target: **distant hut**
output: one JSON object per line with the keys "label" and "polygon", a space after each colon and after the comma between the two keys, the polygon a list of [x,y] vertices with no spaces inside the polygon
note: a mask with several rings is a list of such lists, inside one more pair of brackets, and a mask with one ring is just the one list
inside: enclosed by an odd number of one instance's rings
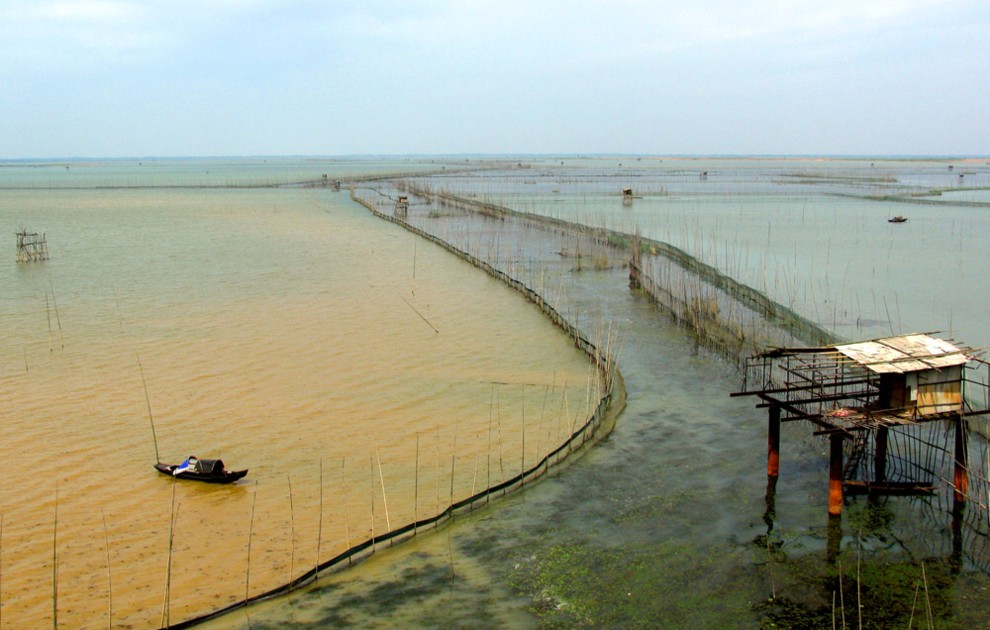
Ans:
{"label": "distant hut", "polygon": [[400,195],[397,199],[395,205],[394,211],[394,215],[398,217],[404,217],[407,215],[409,206],[408,199],[407,195]]}
{"label": "distant hut", "polygon": [[16,262],[26,262],[43,261],[48,260],[48,254],[47,243],[45,234],[31,233],[24,230],[16,234],[17,239]]}
{"label": "distant hut", "polygon": [[634,199],[633,192],[633,188],[623,188],[622,191],[622,195],[623,205],[631,205]]}

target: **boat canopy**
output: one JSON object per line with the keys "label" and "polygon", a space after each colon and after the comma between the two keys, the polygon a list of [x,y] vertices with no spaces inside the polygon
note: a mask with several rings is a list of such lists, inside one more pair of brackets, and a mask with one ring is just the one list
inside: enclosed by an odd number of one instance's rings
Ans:
{"label": "boat canopy", "polygon": [[224,469],[224,463],[219,459],[197,459],[192,472],[211,475],[219,475],[223,473]]}

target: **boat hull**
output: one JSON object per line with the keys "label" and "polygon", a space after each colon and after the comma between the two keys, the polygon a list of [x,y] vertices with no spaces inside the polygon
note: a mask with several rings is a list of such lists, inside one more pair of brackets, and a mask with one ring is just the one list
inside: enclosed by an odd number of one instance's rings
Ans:
{"label": "boat hull", "polygon": [[172,475],[176,465],[157,463],[153,467],[160,473],[176,479],[181,479],[208,483],[223,484],[231,483],[244,477],[247,473],[248,469],[233,471],[225,470],[218,474],[207,474],[188,471],[181,472],[177,475]]}

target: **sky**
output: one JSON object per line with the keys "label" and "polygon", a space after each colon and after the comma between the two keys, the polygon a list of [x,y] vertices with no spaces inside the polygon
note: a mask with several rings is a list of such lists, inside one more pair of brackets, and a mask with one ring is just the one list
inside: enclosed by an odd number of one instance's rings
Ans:
{"label": "sky", "polygon": [[0,0],[0,159],[163,156],[491,154],[788,155],[990,155],[990,3],[986,0],[608,0]]}

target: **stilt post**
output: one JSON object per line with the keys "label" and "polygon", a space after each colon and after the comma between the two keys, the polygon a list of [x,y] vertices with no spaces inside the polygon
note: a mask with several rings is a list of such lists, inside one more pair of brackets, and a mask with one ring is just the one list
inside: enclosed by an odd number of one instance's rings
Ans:
{"label": "stilt post", "polygon": [[768,426],[768,466],[767,470],[768,476],[775,478],[779,476],[779,457],[780,435],[780,419],[781,411],[779,405],[770,405],[768,415],[769,415]]}
{"label": "stilt post", "polygon": [[875,478],[875,482],[882,483],[886,481],[887,448],[888,446],[889,428],[882,426],[877,431],[875,436],[876,442],[876,446],[874,458]]}
{"label": "stilt post", "polygon": [[955,418],[955,446],[954,469],[954,512],[962,512],[965,507],[968,488],[968,463],[966,434],[967,430],[967,423],[961,414],[957,414]]}
{"label": "stilt post", "polygon": [[843,501],[843,437],[841,433],[832,433],[830,437],[829,495],[829,515],[837,515],[841,514]]}

